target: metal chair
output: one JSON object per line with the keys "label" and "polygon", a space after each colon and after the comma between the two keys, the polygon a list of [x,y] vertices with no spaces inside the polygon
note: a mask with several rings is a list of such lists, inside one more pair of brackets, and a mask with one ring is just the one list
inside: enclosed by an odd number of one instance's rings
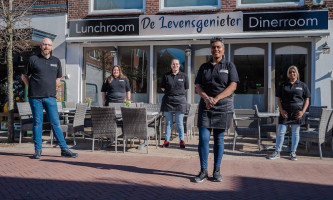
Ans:
{"label": "metal chair", "polygon": [[[84,122],[85,117],[86,113],[87,103],[79,103],[76,105],[76,109],[75,114],[73,119],[73,123],[63,124],[61,126],[62,131],[65,132],[72,133],[74,145],[76,145],[75,137],[75,133],[80,132],[84,132]],[[53,136],[52,134],[52,139],[50,140],[53,140]],[[82,133],[84,139],[84,133],[83,134]]]}
{"label": "metal chair", "polygon": [[300,131],[300,141],[306,142],[306,149],[310,142],[314,142],[318,143],[320,157],[322,160],[322,153],[321,144],[323,144],[324,143],[326,138],[330,138],[332,134],[332,124],[333,126],[332,117],[332,109],[324,109],[323,107],[321,114],[319,122],[319,128],[317,129],[312,129],[304,131]]}
{"label": "metal chair", "polygon": [[95,138],[97,138],[101,139],[104,137],[109,138],[111,142],[115,141],[115,151],[117,154],[117,138],[121,136],[122,135],[122,131],[121,127],[118,127],[116,121],[116,115],[115,108],[113,107],[91,107],[92,129],[92,151],[94,151],[94,144]]}
{"label": "metal chair", "polygon": [[31,108],[29,102],[17,102],[18,111],[20,116],[20,131],[19,144],[21,144],[22,136],[22,132],[25,131],[32,131],[33,129],[33,118]]}
{"label": "metal chair", "polygon": [[255,116],[255,112],[254,110],[246,109],[235,109],[234,113],[233,114],[234,131],[233,150],[234,151],[236,143],[237,136],[253,137],[258,139],[258,148],[260,152],[261,150],[261,142],[260,137],[258,133],[258,121],[257,123],[258,118]]}
{"label": "metal chair", "polygon": [[[274,119],[276,117],[266,117],[265,116],[265,120],[262,116],[261,118],[261,114],[258,109],[257,105],[254,105],[255,114],[256,115],[254,116],[258,118],[257,123],[258,121],[258,132],[260,140],[261,138],[261,132],[276,132],[277,128],[277,123],[273,123]],[[267,123],[268,118],[272,121],[272,123]]]}
{"label": "metal chair", "polygon": [[[126,143],[127,139],[137,138],[140,139],[146,140],[145,144],[147,145],[147,155],[148,153],[148,149],[150,137],[154,136],[155,137],[156,147],[157,149],[157,139],[156,126],[157,128],[156,118],[154,118],[150,120],[147,119],[147,112],[146,108],[135,108],[121,107],[122,116],[123,124],[123,139],[124,151],[123,149],[124,153],[126,149]],[[149,127],[148,125],[152,123],[154,123],[154,127]]]}

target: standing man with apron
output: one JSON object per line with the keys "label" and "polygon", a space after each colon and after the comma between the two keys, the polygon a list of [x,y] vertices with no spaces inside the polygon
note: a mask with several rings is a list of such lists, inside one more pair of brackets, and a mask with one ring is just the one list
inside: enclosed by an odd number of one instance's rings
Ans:
{"label": "standing man with apron", "polygon": [[186,74],[180,71],[180,61],[177,59],[173,59],[171,62],[171,68],[172,70],[164,75],[162,80],[161,89],[165,94],[162,99],[161,112],[164,112],[164,116],[166,117],[165,138],[165,141],[163,145],[163,149],[169,147],[169,144],[173,122],[173,114],[175,114],[176,122],[179,135],[180,143],[180,148],[185,148],[183,119],[185,114],[187,110],[186,95],[185,97],[186,91],[189,87],[188,78]]}
{"label": "standing man with apron", "polygon": [[209,150],[209,144],[211,132],[213,132],[214,142],[214,163],[213,180],[218,182],[222,181],[222,177],[220,174],[220,167],[224,150],[224,136],[225,130],[229,128],[232,120],[233,110],[233,94],[237,87],[237,83],[239,82],[238,74],[234,64],[223,59],[225,50],[222,38],[212,38],[210,42],[212,58],[209,62],[202,64],[195,79],[196,91],[201,97],[199,105],[198,114],[199,143],[198,149],[200,160],[201,170],[199,174],[195,179],[195,182],[202,182],[208,178],[207,165]]}

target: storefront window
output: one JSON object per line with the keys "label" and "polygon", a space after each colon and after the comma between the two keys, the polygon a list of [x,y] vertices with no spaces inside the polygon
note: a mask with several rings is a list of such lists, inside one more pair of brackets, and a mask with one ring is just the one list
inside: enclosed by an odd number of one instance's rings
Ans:
{"label": "storefront window", "polygon": [[127,1],[121,0],[91,0],[91,12],[101,13],[104,12],[122,12],[142,11],[144,10],[145,0],[125,0]]}
{"label": "storefront window", "polygon": [[101,88],[104,81],[106,77],[110,76],[111,69],[114,64],[114,60],[110,53],[111,50],[113,50],[113,46],[109,48],[93,48],[85,49],[85,54],[84,58],[85,64],[85,70],[84,74],[85,80],[85,98],[89,97],[93,99],[92,105],[100,106],[102,105],[101,96]]}
{"label": "storefront window", "polygon": [[221,6],[221,1],[219,0],[185,0],[181,1],[177,0],[160,0],[161,9],[186,9],[186,7],[191,8],[197,9],[216,8],[220,8]]}
{"label": "storefront window", "polygon": [[284,6],[297,5],[301,6],[304,5],[304,0],[237,0],[237,7],[259,7],[276,6]]}
{"label": "storefront window", "polygon": [[[234,63],[236,66],[239,78],[239,83],[235,92],[235,108],[240,109],[253,109],[253,105],[257,105],[259,110],[264,110],[265,103],[264,99],[265,77],[265,73],[264,69],[265,63],[265,59],[264,55],[265,53],[264,49],[257,47],[243,47],[235,50],[234,53]],[[246,99],[246,101],[243,100]]]}
{"label": "storefront window", "polygon": [[119,47],[119,56],[120,64],[123,69],[124,74],[127,76],[130,82],[132,95],[131,94],[131,98],[136,102],[148,102],[147,88],[148,84],[147,85],[148,61],[148,52],[145,48],[125,47]]}
{"label": "storefront window", "polygon": [[163,75],[171,70],[171,60],[175,58],[180,60],[180,71],[185,72],[185,67],[184,69],[185,63],[185,54],[184,49],[174,48],[164,48],[157,50],[157,77],[157,85],[156,89],[157,95],[157,103],[161,103],[162,102],[162,98],[164,94],[161,90],[161,86]]}

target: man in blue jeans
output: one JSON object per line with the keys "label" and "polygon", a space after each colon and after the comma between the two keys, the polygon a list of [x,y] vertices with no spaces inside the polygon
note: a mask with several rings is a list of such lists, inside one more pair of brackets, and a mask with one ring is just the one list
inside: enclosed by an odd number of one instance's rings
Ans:
{"label": "man in blue jeans", "polygon": [[33,158],[38,159],[41,157],[42,149],[42,136],[43,114],[43,108],[44,108],[51,124],[52,131],[53,131],[61,149],[61,156],[68,157],[76,157],[79,155],[70,151],[67,146],[61,129],[56,99],[56,87],[59,83],[62,76],[62,67],[59,59],[51,55],[52,49],[53,47],[52,40],[45,37],[40,45],[41,50],[40,54],[31,56],[25,70],[22,75],[22,80],[28,87],[28,91],[29,103],[32,111],[33,119],[33,135],[35,150]]}

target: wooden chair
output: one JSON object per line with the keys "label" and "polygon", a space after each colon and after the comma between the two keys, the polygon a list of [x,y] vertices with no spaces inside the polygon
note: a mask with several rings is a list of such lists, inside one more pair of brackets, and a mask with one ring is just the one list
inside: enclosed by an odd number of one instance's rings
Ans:
{"label": "wooden chair", "polygon": [[258,131],[258,121],[257,123],[258,118],[255,115],[255,110],[247,109],[235,109],[233,116],[234,130],[233,151],[234,151],[236,143],[236,140],[238,136],[252,137],[257,138],[258,148],[260,152],[261,149],[261,142],[260,137]]}
{"label": "wooden chair", "polygon": [[[126,143],[127,139],[131,139],[136,138],[146,140],[145,145],[146,143],[147,149],[147,153],[148,155],[148,151],[149,141],[151,137],[155,137],[156,147],[157,149],[157,133],[156,129],[157,127],[156,118],[154,118],[150,120],[147,119],[147,112],[146,108],[137,108],[121,107],[122,118],[123,122],[123,139],[124,151],[123,149],[124,153],[126,149]],[[148,125],[152,123],[154,123],[154,127],[151,127]]]}
{"label": "wooden chair", "polygon": [[92,151],[94,151],[94,144],[95,138],[97,138],[101,139],[104,137],[109,138],[112,144],[113,140],[115,143],[115,151],[117,154],[117,138],[121,136],[122,134],[122,128],[117,126],[116,120],[116,115],[115,108],[113,107],[91,107],[92,129]]}
{"label": "wooden chair", "polygon": [[[310,142],[313,142],[318,143],[320,157],[322,160],[322,151],[321,146],[325,141],[327,139],[332,137],[332,128],[333,124],[332,109],[328,109],[322,108],[321,117],[320,115],[319,125],[318,129],[311,129],[304,131],[300,131],[300,141],[306,142],[306,149]],[[333,150],[333,145],[332,148]]]}
{"label": "wooden chair", "polygon": [[33,129],[33,118],[31,108],[29,102],[17,102],[18,111],[20,116],[20,129],[19,144],[21,144],[22,136],[23,132],[28,131],[32,131]]}

